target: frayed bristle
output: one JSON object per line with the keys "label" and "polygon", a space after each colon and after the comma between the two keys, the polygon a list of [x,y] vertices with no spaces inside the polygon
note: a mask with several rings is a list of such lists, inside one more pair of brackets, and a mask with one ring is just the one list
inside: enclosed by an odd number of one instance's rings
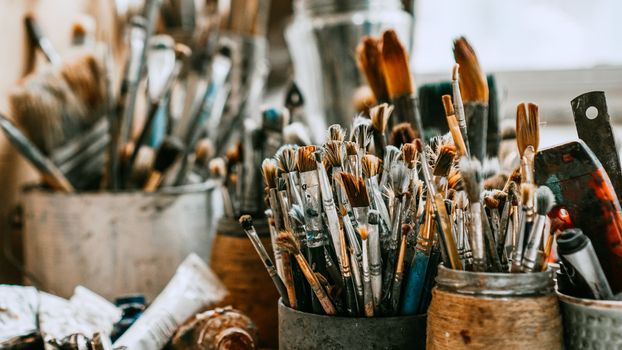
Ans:
{"label": "frayed bristle", "polygon": [[339,211],[339,215],[342,217],[344,217],[348,215],[348,212],[345,206],[344,205],[340,205],[338,209]]}
{"label": "frayed bristle", "polygon": [[447,177],[454,163],[457,152],[456,147],[450,144],[444,144],[440,146],[437,154],[435,164],[434,163],[433,175],[436,176]]}
{"label": "frayed bristle", "polygon": [[376,38],[368,36],[365,36],[358,45],[356,50],[357,58],[357,62],[377,100],[382,101],[386,101],[388,98],[387,85],[384,74],[382,70],[382,53],[380,49],[380,40]]}
{"label": "frayed bristle", "polygon": [[300,254],[300,248],[299,243],[292,233],[292,232],[285,230],[279,232],[276,240],[277,246],[286,251],[292,254],[296,255]]}
{"label": "frayed bristle", "polygon": [[368,115],[371,107],[377,104],[377,100],[373,92],[367,85],[358,87],[354,92],[352,99],[352,104],[356,112],[364,115]]}
{"label": "frayed bristle", "polygon": [[346,141],[344,142],[346,151],[346,155],[350,156],[355,155],[357,155],[358,151],[358,145],[354,142],[350,141]]}
{"label": "frayed bristle", "polygon": [[485,179],[493,176],[497,174],[501,171],[501,167],[498,158],[494,157],[495,158],[485,158],[482,165],[482,177]]}
{"label": "frayed bristle", "polygon": [[284,145],[276,152],[275,157],[277,161],[277,165],[280,171],[284,173],[288,173],[296,171],[296,158],[297,150],[298,146],[294,145]]}
{"label": "frayed bristle", "polygon": [[398,162],[392,166],[390,174],[391,183],[391,187],[397,197],[404,195],[408,191],[408,187],[410,179],[409,174],[408,168],[403,162]]}
{"label": "frayed bristle", "polygon": [[448,182],[448,187],[449,189],[453,189],[457,191],[463,191],[464,187],[462,179],[460,172],[456,167],[452,167],[449,174],[447,178]]}
{"label": "frayed bristle", "polygon": [[480,195],[482,190],[481,167],[481,163],[476,158],[470,159],[464,156],[459,163],[459,168],[462,178],[465,191],[470,202],[473,203],[479,201]]}
{"label": "frayed bristle", "polygon": [[378,175],[380,171],[381,167],[381,160],[377,157],[373,155],[369,154],[363,157],[361,161],[362,165],[362,173],[365,178],[370,178]]}
{"label": "frayed bristle", "polygon": [[370,119],[359,116],[355,118],[353,125],[351,137],[351,141],[356,142],[359,149],[367,150],[367,148],[371,142],[372,138],[371,123]]}
{"label": "frayed bristle", "polygon": [[456,208],[464,210],[467,206],[468,204],[468,200],[465,192],[463,191],[456,191],[454,197],[454,201]]}
{"label": "frayed bristle", "polygon": [[164,173],[168,168],[172,166],[175,162],[182,154],[184,150],[184,145],[182,141],[178,138],[173,136],[167,136],[163,141],[160,146],[157,152],[154,164],[154,169],[160,172],[160,173]]}
{"label": "frayed bristle", "polygon": [[313,145],[301,147],[297,149],[296,162],[296,166],[298,171],[302,173],[303,172],[313,171],[317,170],[317,165],[314,154],[317,149],[317,147]]}
{"label": "frayed bristle", "polygon": [[516,127],[516,137],[518,150],[521,157],[523,156],[525,149],[529,146],[533,147],[535,152],[538,150],[539,142],[539,119],[538,106],[532,103],[527,104],[521,103],[517,106]]}
{"label": "frayed bristle", "polygon": [[227,150],[225,156],[227,160],[228,163],[232,165],[235,164],[240,163],[242,159],[243,149],[241,142],[237,142],[236,144]]}
{"label": "frayed bristle", "polygon": [[389,118],[394,108],[392,105],[388,105],[387,103],[385,103],[372,107],[370,110],[371,126],[376,132],[380,134],[384,134],[388,123]]}
{"label": "frayed bristle", "polygon": [[264,181],[265,186],[269,188],[269,189],[273,189],[277,187],[277,181],[276,183],[277,175],[277,169],[276,160],[271,158],[266,158],[262,163],[262,173]]}
{"label": "frayed bristle", "polygon": [[353,174],[342,172],[340,176],[342,183],[352,207],[356,208],[363,207],[368,207],[370,202],[367,190],[364,179],[361,177],[357,177]]}
{"label": "frayed bristle", "polygon": [[488,103],[489,94],[488,85],[486,78],[480,67],[477,57],[472,47],[464,37],[460,37],[454,41],[454,47],[453,49],[455,61],[460,65],[461,71],[459,83],[462,97],[464,102],[473,102]]}
{"label": "frayed bristle", "polygon": [[549,187],[545,186],[541,186],[537,188],[535,195],[536,201],[536,208],[538,215],[543,215],[541,216],[547,215],[550,210],[555,206],[555,197],[553,193]]}
{"label": "frayed bristle", "polygon": [[213,157],[215,153],[214,146],[212,142],[209,138],[203,138],[197,142],[195,149],[195,155],[198,163],[203,164]]}
{"label": "frayed bristle", "polygon": [[399,148],[404,144],[408,143],[412,143],[416,138],[416,134],[413,128],[410,123],[405,122],[395,125],[391,131],[389,139],[389,143],[394,146]]}
{"label": "frayed bristle", "polygon": [[401,148],[402,158],[408,167],[410,169],[414,169],[416,165],[417,149],[416,145],[413,143],[405,143],[407,144],[403,144]]}
{"label": "frayed bristle", "polygon": [[499,207],[500,203],[500,202],[497,198],[493,197],[495,196],[491,193],[488,194],[483,196],[484,205],[488,208],[491,209],[496,209]]}
{"label": "frayed bristle", "polygon": [[251,215],[243,215],[239,217],[239,222],[242,226],[244,230],[251,230],[253,227],[253,223]]}
{"label": "frayed bristle", "polygon": [[529,184],[521,184],[520,187],[520,196],[521,204],[524,206],[530,206],[531,204],[531,200],[533,197],[533,186]]}
{"label": "frayed bristle", "polygon": [[209,170],[212,175],[213,176],[217,178],[224,178],[226,175],[226,163],[224,159],[222,158],[215,158],[210,161],[208,166]]}
{"label": "frayed bristle", "polygon": [[328,140],[326,141],[336,141],[343,142],[345,139],[345,130],[338,124],[332,124],[328,129]]}
{"label": "frayed bristle", "polygon": [[394,30],[386,30],[382,36],[382,65],[387,86],[389,96],[393,99],[400,96],[413,94],[414,90],[414,86],[408,62],[408,55],[406,50],[399,40],[397,34]]}
{"label": "frayed bristle", "polygon": [[508,178],[507,174],[503,173],[499,173],[495,175],[487,178],[486,178],[483,183],[484,189],[489,190],[500,190],[504,189],[505,186],[508,180]]}
{"label": "frayed bristle", "polygon": [[341,141],[328,141],[324,146],[325,154],[325,158],[328,164],[332,167],[343,167],[343,159],[345,155],[345,149]]}

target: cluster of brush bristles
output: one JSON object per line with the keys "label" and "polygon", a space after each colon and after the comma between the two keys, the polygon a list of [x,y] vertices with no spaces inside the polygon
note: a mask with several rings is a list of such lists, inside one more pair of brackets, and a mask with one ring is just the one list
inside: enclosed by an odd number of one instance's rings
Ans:
{"label": "cluster of brush bristles", "polygon": [[[392,129],[390,144],[384,148],[384,135],[376,133],[371,123],[390,116],[392,108],[385,104],[370,109],[370,118],[356,117],[349,138],[339,124],[329,127],[327,141],[321,146],[282,145],[273,158],[264,159],[262,167],[276,269],[267,254],[260,254],[277,285],[285,302],[294,308],[308,312],[367,317],[424,313],[428,306],[438,264],[454,269],[482,272],[530,272],[544,270],[550,247],[544,244],[546,216],[554,203],[553,195],[547,187],[536,188],[533,182],[533,152],[537,149],[538,127],[537,107],[530,103],[528,116],[524,104],[519,105],[517,121],[521,164],[513,173],[501,172],[498,160],[484,160],[484,166],[465,152],[460,134],[437,136],[424,145],[414,134],[408,124]],[[249,215],[239,219],[258,250],[256,235]]]}

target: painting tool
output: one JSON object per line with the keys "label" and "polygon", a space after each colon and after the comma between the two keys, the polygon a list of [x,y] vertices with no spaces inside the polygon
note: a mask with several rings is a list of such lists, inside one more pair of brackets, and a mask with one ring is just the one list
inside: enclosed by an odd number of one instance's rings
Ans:
{"label": "painting tool", "polygon": [[43,30],[40,26],[36,18],[31,14],[27,14],[24,19],[26,30],[29,40],[39,48],[47,60],[53,65],[61,65],[61,57],[56,50],[52,44],[50,39],[46,36]]}
{"label": "painting tool", "polygon": [[402,122],[408,122],[412,127],[415,134],[415,138],[423,138],[423,127],[416,103],[415,90],[408,62],[408,55],[406,50],[397,37],[397,33],[393,30],[386,30],[382,36],[382,65],[388,92],[391,102],[395,107],[394,116],[389,123],[390,127]]}
{"label": "painting tool", "polygon": [[161,144],[157,152],[153,168],[143,189],[146,192],[152,192],[156,191],[162,181],[164,175],[181,155],[184,149],[184,146],[180,140],[173,136],[168,136]]}
{"label": "painting tool", "polygon": [[543,242],[545,226],[548,212],[550,211],[555,204],[555,197],[551,190],[545,186],[539,186],[535,194],[537,215],[528,238],[526,249],[522,257],[522,267],[524,272],[541,271],[541,264],[543,264],[543,252],[541,248]]}
{"label": "painting tool", "polygon": [[470,218],[469,235],[469,241],[473,256],[473,271],[482,272],[486,271],[486,254],[483,227],[482,226],[482,206],[480,202],[480,195],[482,190],[481,186],[481,163],[476,159],[469,159],[463,157],[460,161],[459,168],[462,175],[463,181],[465,188],[465,192],[469,201]]}
{"label": "painting tool", "polygon": [[387,85],[383,71],[382,60],[383,60],[382,51],[382,42],[377,38],[366,36],[361,39],[361,41],[356,49],[356,55],[358,66],[366,78],[368,84],[376,98],[377,103],[381,104],[389,101],[389,97]]}
{"label": "painting tool", "polygon": [[252,223],[252,217],[249,215],[242,215],[239,219],[239,221],[261,259],[264,265],[275,285],[285,305],[289,305],[288,293],[283,282],[277,273],[276,269],[271,259],[257,234],[257,233]]}

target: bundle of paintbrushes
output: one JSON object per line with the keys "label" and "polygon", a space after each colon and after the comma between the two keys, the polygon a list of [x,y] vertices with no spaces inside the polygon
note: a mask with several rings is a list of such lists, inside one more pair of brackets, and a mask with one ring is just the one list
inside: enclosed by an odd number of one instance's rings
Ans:
{"label": "bundle of paintbrushes", "polygon": [[[235,112],[236,123],[222,119],[231,90],[254,88],[254,96],[261,96],[263,84],[258,77],[243,73],[234,74],[239,53],[232,43],[218,39],[218,21],[212,5],[202,10],[187,2],[183,4],[150,0],[145,2],[142,12],[132,17],[123,29],[127,34],[125,60],[113,62],[108,43],[96,42],[90,27],[77,22],[73,29],[73,46],[69,54],[58,54],[33,15],[24,20],[33,45],[43,53],[50,65],[27,77],[9,96],[12,119],[18,127],[3,115],[0,124],[5,133],[22,154],[36,167],[48,187],[68,192],[104,189],[113,191],[142,189],[150,193],[161,187],[174,186],[205,181],[209,175],[208,162],[216,154],[224,154],[224,148],[244,120],[250,117],[249,113]],[[265,32],[268,3],[251,1],[243,14],[256,19],[252,22],[253,34],[258,36]],[[156,33],[164,29],[173,32],[186,31],[179,38],[185,45],[175,41],[170,35]],[[115,62],[123,67],[118,94],[116,93]],[[258,110],[257,101],[250,101],[245,94],[236,104],[248,103],[248,108]],[[230,129],[225,143],[221,142],[223,123]],[[233,26],[227,32],[250,30],[245,27]],[[238,18],[239,9],[233,9],[227,18]],[[244,81],[245,87],[238,87],[240,79]],[[164,26],[155,28],[159,19]],[[235,23],[247,23],[238,19]]]}

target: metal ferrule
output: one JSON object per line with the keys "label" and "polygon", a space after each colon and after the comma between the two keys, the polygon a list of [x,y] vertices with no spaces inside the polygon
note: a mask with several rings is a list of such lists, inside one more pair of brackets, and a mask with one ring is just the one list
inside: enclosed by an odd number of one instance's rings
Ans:
{"label": "metal ferrule", "polygon": [[385,203],[382,197],[382,193],[380,191],[378,182],[378,178],[379,177],[375,176],[368,179],[366,179],[366,183],[374,209],[378,210],[381,218],[384,223],[387,227],[391,222],[389,212]]}
{"label": "metal ferrule", "polygon": [[481,203],[477,202],[470,204],[471,220],[470,224],[471,228],[470,236],[471,240],[471,247],[473,255],[473,263],[474,271],[478,271],[482,272],[485,271],[486,263],[485,255],[486,253],[485,248],[483,227],[482,226],[482,208]]}
{"label": "metal ferrule", "polygon": [[522,262],[523,271],[528,272],[532,272],[538,268],[539,260],[539,255],[540,247],[542,244],[544,232],[546,221],[546,216],[537,215],[535,219],[533,224],[532,229],[529,235],[529,240],[527,244],[527,247],[523,255]]}
{"label": "metal ferrule", "polygon": [[321,196],[320,192],[319,179],[316,171],[307,171],[299,174],[300,180],[300,186],[302,197],[306,225],[308,230],[322,230],[323,228],[321,216],[322,211],[321,208]]}
{"label": "metal ferrule", "polygon": [[357,155],[347,155],[347,160],[348,160],[347,164],[349,167],[351,173],[358,177],[360,176],[360,172],[359,159]]}
{"label": "metal ferrule", "polygon": [[288,173],[283,173],[283,179],[285,180],[286,186],[290,201],[291,201],[290,206],[294,204],[298,205],[304,208],[302,197],[296,185],[297,183],[296,179],[297,175],[297,172],[290,172]]}
{"label": "metal ferrule", "polygon": [[322,204],[326,217],[328,223],[328,227],[331,239],[336,255],[338,263],[341,264],[341,257],[339,253],[341,250],[340,246],[341,246],[339,238],[340,232],[339,223],[339,219],[334,201],[332,190],[326,171],[322,162],[317,162],[317,171],[319,180]]}
{"label": "metal ferrule", "polygon": [[379,305],[382,294],[382,275],[381,252],[380,247],[378,227],[377,223],[368,222],[368,230],[369,268],[372,290],[374,305]]}

